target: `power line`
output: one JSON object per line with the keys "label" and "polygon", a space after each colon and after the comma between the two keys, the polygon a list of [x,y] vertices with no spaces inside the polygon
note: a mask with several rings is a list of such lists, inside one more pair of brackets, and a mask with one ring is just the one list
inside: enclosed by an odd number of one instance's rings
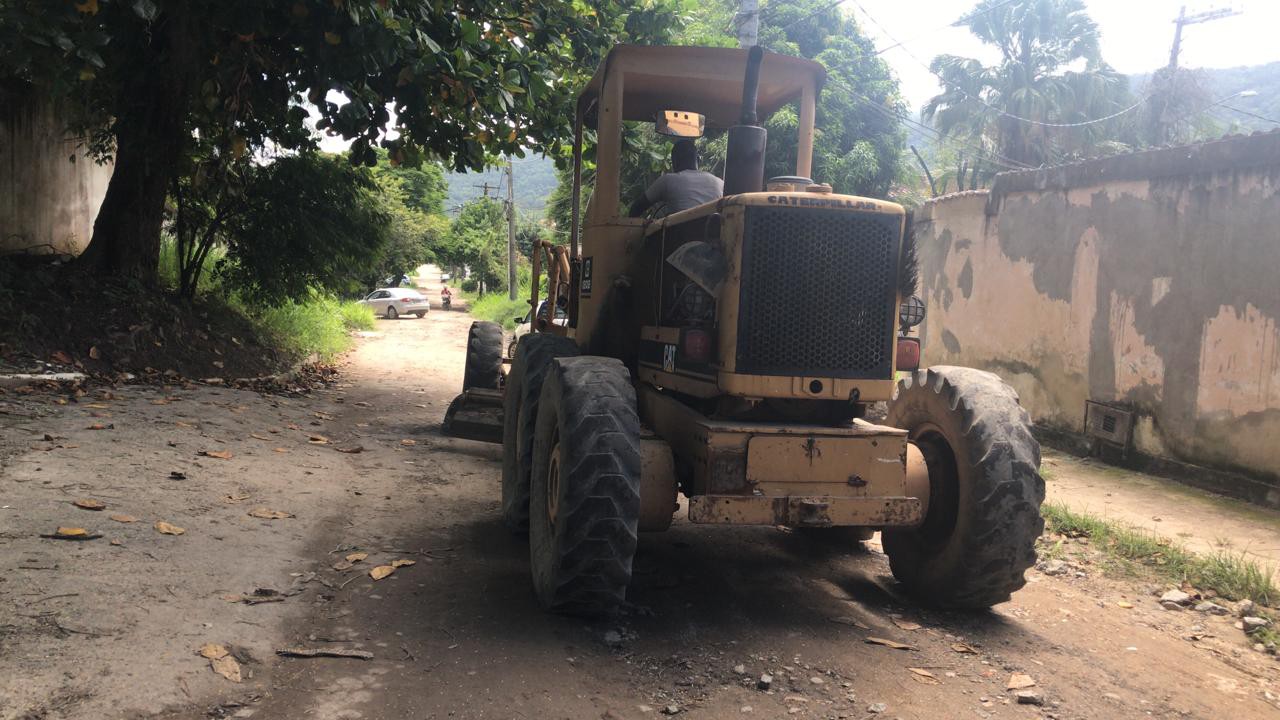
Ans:
{"label": "power line", "polygon": [[1022,170],[1035,169],[1034,167],[1001,155],[994,151],[969,143],[954,136],[948,136],[933,128],[918,122],[909,117],[896,112],[864,96],[855,94],[853,98],[866,104],[872,109],[877,111],[887,118],[904,123],[922,132],[927,133],[935,140],[941,142],[950,142],[964,147],[974,152],[981,159],[993,165],[1010,170]]}
{"label": "power line", "polygon": [[823,13],[830,11],[847,0],[838,0],[818,10],[811,12],[781,28],[784,32],[792,27]]}
{"label": "power line", "polygon": [[892,45],[876,51],[874,55],[879,55],[885,52],[915,41],[933,33],[952,27],[956,27],[995,10],[1006,6],[1020,0],[1004,0],[1006,1],[981,10],[975,10],[969,14],[965,15],[950,23],[932,29],[915,36],[906,41],[900,42],[896,42]]}
{"label": "power line", "polygon": [[1280,125],[1280,121],[1245,110],[1224,104],[1218,103],[1220,107],[1261,120],[1275,124]]}
{"label": "power line", "polygon": [[[1134,110],[1146,102],[1149,97],[1144,97],[1129,107],[1101,118],[1072,123],[1051,123],[1015,115],[971,95],[954,83],[949,81],[904,47],[903,52],[945,85],[950,86],[965,97],[1005,117],[1037,126],[1056,128],[1068,128],[1081,127],[1111,120]],[[853,0],[855,7],[889,39],[902,46],[861,4]]]}

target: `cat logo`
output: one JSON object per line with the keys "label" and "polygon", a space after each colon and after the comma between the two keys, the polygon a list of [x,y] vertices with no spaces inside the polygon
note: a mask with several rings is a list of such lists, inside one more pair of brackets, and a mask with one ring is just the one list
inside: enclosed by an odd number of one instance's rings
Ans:
{"label": "cat logo", "polygon": [[663,360],[662,367],[665,372],[674,372],[675,368],[676,346],[671,344],[665,344],[663,351]]}

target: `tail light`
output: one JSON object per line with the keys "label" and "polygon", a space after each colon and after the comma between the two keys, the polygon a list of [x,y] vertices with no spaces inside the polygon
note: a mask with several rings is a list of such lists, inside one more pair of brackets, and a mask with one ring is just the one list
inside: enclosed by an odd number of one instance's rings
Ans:
{"label": "tail light", "polygon": [[408,304],[414,302],[414,300],[415,299],[406,297],[400,299],[400,302]]}
{"label": "tail light", "polygon": [[920,340],[915,337],[899,337],[897,340],[896,369],[900,371],[913,371],[919,368],[921,356]]}
{"label": "tail light", "polygon": [[711,337],[706,331],[694,329],[684,331],[682,343],[682,353],[685,358],[693,362],[704,363],[710,359],[711,353]]}

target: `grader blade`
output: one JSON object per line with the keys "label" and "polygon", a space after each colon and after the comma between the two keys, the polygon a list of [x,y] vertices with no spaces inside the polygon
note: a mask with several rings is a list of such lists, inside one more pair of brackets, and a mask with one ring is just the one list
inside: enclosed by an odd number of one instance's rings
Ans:
{"label": "grader blade", "polygon": [[446,412],[442,428],[444,434],[460,438],[501,444],[503,437],[503,392],[499,390],[471,388],[456,397],[450,404]]}

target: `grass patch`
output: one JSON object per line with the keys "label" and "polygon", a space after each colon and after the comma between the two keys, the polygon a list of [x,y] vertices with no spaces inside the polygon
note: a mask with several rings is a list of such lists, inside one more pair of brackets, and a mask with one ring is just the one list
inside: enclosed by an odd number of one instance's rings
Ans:
{"label": "grass patch", "polygon": [[280,348],[298,357],[305,357],[314,354],[327,361],[348,350],[353,343],[349,330],[373,328],[374,318],[371,310],[354,302],[342,302],[328,296],[316,295],[303,302],[291,302],[275,307],[260,309],[240,308],[248,315],[269,335],[275,339]]}
{"label": "grass patch", "polygon": [[[1210,555],[1201,555],[1187,550],[1170,539],[1118,522],[1112,521],[1087,513],[1073,511],[1059,503],[1047,503],[1040,508],[1050,530],[1062,535],[1090,538],[1094,546],[1122,563],[1122,568],[1129,571],[1146,570],[1180,583],[1184,581],[1197,588],[1212,590],[1222,597],[1232,600],[1249,599],[1271,607],[1280,597],[1280,592],[1274,584],[1275,569],[1257,564],[1242,554],[1220,552]],[[1051,556],[1055,548],[1049,547],[1045,555]]]}
{"label": "grass patch", "polygon": [[517,300],[510,300],[506,292],[498,293],[490,293],[469,301],[469,309],[471,314],[479,319],[491,321],[501,324],[506,331],[514,330],[516,324],[514,320],[517,316],[523,316],[529,311],[528,299],[530,292],[529,287],[523,287],[518,291]]}
{"label": "grass patch", "polygon": [[376,317],[372,308],[357,301],[347,301],[340,304],[339,313],[346,328],[350,330],[372,330],[376,323]]}

